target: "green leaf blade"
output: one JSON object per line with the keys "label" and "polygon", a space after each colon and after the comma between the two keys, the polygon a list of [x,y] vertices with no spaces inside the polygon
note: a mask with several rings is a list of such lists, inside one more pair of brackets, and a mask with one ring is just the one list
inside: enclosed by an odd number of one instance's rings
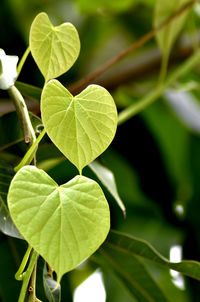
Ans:
{"label": "green leaf blade", "polygon": [[15,82],[15,87],[20,91],[22,95],[30,98],[37,101],[40,101],[41,95],[41,93],[42,89],[38,87],[22,82],[18,81]]}
{"label": "green leaf blade", "polygon": [[9,211],[7,207],[7,201],[6,203],[8,190],[11,181],[14,175],[14,172],[11,166],[5,164],[1,162],[0,163],[0,231],[5,234],[9,236],[14,237],[19,239],[23,239],[13,222],[10,215]]}
{"label": "green leaf blade", "polygon": [[80,263],[94,253],[106,238],[110,227],[110,217],[108,204],[101,189],[97,183],[83,176],[78,176],[74,178],[69,182],[59,187],[45,172],[32,166],[25,166],[14,177],[9,190],[8,197],[8,203],[12,218],[20,231],[29,243],[55,270],[57,274],[57,281],[60,282],[62,275],[76,267]]}
{"label": "green leaf blade", "polygon": [[88,164],[101,154],[109,145],[113,139],[116,131],[117,123],[117,112],[116,107],[111,95],[103,87],[96,85],[91,85],[89,86],[77,96],[73,97],[67,89],[56,80],[53,80],[47,83],[42,94],[41,105],[42,119],[47,133],[53,142],[68,159],[77,167],[80,172]]}
{"label": "green leaf blade", "polygon": [[[159,46],[164,56],[168,57],[171,49],[178,35],[182,29],[183,27],[189,12],[189,10],[187,10],[179,16],[169,24],[163,29],[156,34],[156,38]],[[174,13],[179,9],[191,1],[189,0],[165,1],[161,0],[157,0],[156,2],[154,14],[154,18],[153,22],[155,28],[161,24]]]}
{"label": "green leaf blade", "polygon": [[80,50],[80,42],[77,30],[75,28],[71,23],[65,23],[55,27],[52,25],[46,13],[41,13],[37,15],[32,24],[30,32],[30,46],[32,55],[38,66],[46,81],[59,76],[69,70],[76,60],[79,54]]}
{"label": "green leaf blade", "polygon": [[129,255],[124,251],[115,249],[111,246],[105,246],[104,244],[103,248],[100,248],[99,252],[94,255],[91,259],[97,257],[97,261],[117,278],[126,289],[132,297],[137,298],[137,301],[146,302],[167,302],[168,300],[165,295],[151,276],[144,265],[137,256]]}
{"label": "green leaf blade", "polygon": [[200,262],[189,260],[184,260],[178,263],[171,262],[165,258],[160,254],[147,242],[138,238],[112,230],[103,246],[103,248],[107,246],[111,247],[116,250],[125,252],[129,255],[138,256],[143,258],[169,269],[175,270],[185,275],[195,279],[200,280]]}

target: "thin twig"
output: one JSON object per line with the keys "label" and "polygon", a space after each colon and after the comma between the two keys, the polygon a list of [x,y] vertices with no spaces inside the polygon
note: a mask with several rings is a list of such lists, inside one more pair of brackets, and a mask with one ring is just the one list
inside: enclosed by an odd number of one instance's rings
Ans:
{"label": "thin twig", "polygon": [[25,254],[18,270],[15,275],[15,279],[19,281],[21,281],[23,278],[23,273],[29,258],[32,248],[29,244],[27,250]]}
{"label": "thin twig", "polygon": [[[161,62],[161,54],[157,47],[148,50],[137,56],[136,60],[132,61],[128,60],[128,62],[120,68],[120,70],[108,74],[108,75],[105,74],[98,80],[94,82],[106,88],[110,92],[116,89],[121,85],[125,85],[135,81],[138,82],[140,79],[148,76],[158,72]],[[169,67],[171,67],[181,62],[181,63],[192,55],[193,51],[192,45],[190,40],[186,39],[186,35],[175,48],[172,52],[169,62]],[[200,35],[199,40],[200,42]]]}
{"label": "thin twig", "polygon": [[24,273],[22,286],[20,294],[18,301],[19,302],[24,302],[25,298],[27,294],[28,286],[33,270],[37,261],[38,256],[37,252],[33,250],[32,253],[28,267],[25,273]]}
{"label": "thin twig", "polygon": [[20,73],[25,62],[30,52],[30,46],[28,46],[28,47],[24,53],[24,54],[21,59],[18,65],[17,70],[17,74],[18,72],[17,79],[19,77]]}
{"label": "thin twig", "polygon": [[119,55],[108,61],[105,65],[101,66],[98,70],[93,73],[90,74],[79,81],[70,87],[69,89],[72,94],[76,94],[79,92],[89,84],[114,65],[120,61],[134,51],[142,46],[153,37],[161,30],[174,20],[184,13],[187,10],[195,4],[197,0],[192,0],[194,1],[189,2],[183,6],[178,10],[171,16],[157,27],[153,29],[143,36],[137,41],[124,51],[119,54]]}
{"label": "thin twig", "polygon": [[118,125],[119,125],[125,122],[135,115],[137,114],[146,108],[158,99],[168,87],[170,87],[174,82],[192,69],[200,60],[200,51],[195,52],[190,58],[174,71],[172,73],[161,86],[157,87],[157,89],[152,90],[149,94],[145,95],[140,101],[129,106],[120,112],[118,118]]}
{"label": "thin twig", "polygon": [[28,302],[36,302],[36,276],[37,266],[37,262],[36,262],[31,276],[28,288],[29,296]]}
{"label": "thin twig", "polygon": [[39,143],[42,139],[46,132],[45,129],[43,129],[37,138],[33,143],[20,162],[14,169],[15,172],[19,171],[23,166],[28,165],[29,165],[34,158],[35,153],[37,149]]}
{"label": "thin twig", "polygon": [[0,147],[0,152],[1,152],[6,149],[18,143],[23,141],[23,138],[20,138],[7,144]]}

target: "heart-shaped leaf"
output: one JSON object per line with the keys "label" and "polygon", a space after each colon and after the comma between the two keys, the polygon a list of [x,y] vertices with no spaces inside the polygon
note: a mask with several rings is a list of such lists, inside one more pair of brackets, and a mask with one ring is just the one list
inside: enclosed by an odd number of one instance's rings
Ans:
{"label": "heart-shaped leaf", "polygon": [[57,77],[69,70],[76,60],[79,54],[80,48],[80,42],[77,30],[71,23],[64,23],[58,26],[54,27],[51,23],[46,13],[41,13],[36,16],[31,26],[30,33],[30,47],[32,55],[45,79],[47,81],[50,79]]}
{"label": "heart-shaped leaf", "polygon": [[41,103],[42,120],[48,135],[54,143],[60,150],[80,171],[88,164],[101,154],[109,145],[114,137],[117,125],[117,110],[113,99],[107,90],[100,86],[96,85],[91,85],[75,97],[72,96],[69,91],[56,80],[52,80],[46,84],[42,94]]}
{"label": "heart-shaped leaf", "polygon": [[51,177],[47,175],[44,171],[32,166],[24,166],[14,177],[9,188],[8,199],[8,204],[12,218],[20,232],[33,248],[53,267],[57,274],[57,281],[60,282],[62,275],[71,270],[97,250],[107,236],[110,226],[110,216],[109,207],[104,195],[99,185],[92,180],[82,176],[77,176],[64,185],[58,186]]}

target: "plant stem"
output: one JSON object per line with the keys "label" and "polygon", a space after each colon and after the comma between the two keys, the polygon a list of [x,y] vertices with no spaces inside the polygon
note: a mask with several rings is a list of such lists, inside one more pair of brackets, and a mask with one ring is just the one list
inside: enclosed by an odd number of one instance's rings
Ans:
{"label": "plant stem", "polygon": [[49,276],[53,279],[53,274],[54,270],[50,264],[48,263],[46,263],[48,267],[48,272]]}
{"label": "plant stem", "polygon": [[24,136],[25,142],[26,143],[30,143],[31,146],[32,144],[35,140],[36,139],[34,130],[32,126],[27,108],[26,104],[21,94],[15,86],[12,86],[8,91],[13,101],[19,118]]}
{"label": "plant stem", "polygon": [[73,94],[75,94],[81,91],[81,89],[85,88],[88,84],[92,82],[111,67],[120,61],[128,55],[134,51],[142,46],[158,33],[160,31],[174,20],[180,16],[197,2],[197,0],[193,0],[193,1],[187,3],[178,10],[166,20],[157,27],[153,29],[139,39],[139,40],[132,44],[124,51],[106,63],[93,73],[90,74],[73,85],[69,88],[70,92]]}
{"label": "plant stem", "polygon": [[162,86],[163,83],[167,74],[168,63],[169,59],[169,54],[167,53],[162,56],[161,66],[158,82],[158,86]]}
{"label": "plant stem", "polygon": [[36,262],[33,270],[29,285],[29,290],[30,294],[29,297],[28,302],[35,302],[36,300],[36,274],[37,266],[37,262]]}
{"label": "plant stem", "polygon": [[27,263],[32,249],[30,245],[29,245],[25,254],[18,270],[15,275],[15,279],[19,281],[23,280],[23,272]]}
{"label": "plant stem", "polygon": [[[13,100],[21,125],[22,130],[24,135],[25,143],[28,143],[30,147],[22,160],[18,166],[20,168],[34,159],[35,161],[35,153],[37,146],[39,142],[45,134],[45,129],[36,140],[35,132],[32,126],[26,104],[21,94],[15,86],[12,86],[8,91]],[[18,302],[24,302],[26,296],[28,292],[30,292],[29,301],[40,301],[36,297],[35,293],[36,281],[36,267],[38,255],[36,251],[33,250],[31,256],[29,264],[27,270],[23,273],[29,258],[32,249],[29,245],[19,268],[14,277],[18,280],[22,280],[23,281]],[[23,56],[18,66],[18,75],[19,75],[26,59],[31,49],[28,47]],[[28,289],[30,277],[31,279],[30,285],[32,292],[29,287]]]}
{"label": "plant stem", "polygon": [[172,73],[162,85],[158,86],[155,90],[151,91],[148,95],[143,98],[137,103],[135,103],[126,108],[119,113],[118,121],[118,125],[122,124],[123,123],[135,115],[143,110],[148,106],[158,99],[166,89],[170,86],[179,78],[185,74],[189,71],[197,64],[200,62],[200,51],[197,51],[185,62]]}
{"label": "plant stem", "polygon": [[24,166],[30,164],[33,159],[33,158],[35,154],[36,149],[37,151],[37,147],[40,141],[41,141],[45,134],[46,133],[45,129],[43,129],[37,138],[26,153],[21,161],[14,169],[15,173],[16,172],[19,170]]}
{"label": "plant stem", "polygon": [[18,73],[17,78],[19,76],[23,66],[30,52],[30,47],[28,46],[21,59],[18,65],[17,70],[17,75]]}
{"label": "plant stem", "polygon": [[[31,123],[27,107],[25,102],[21,94],[15,86],[12,86],[8,91],[13,100],[21,125],[22,130],[24,135],[25,143],[29,143],[30,148],[34,145],[33,150],[34,148],[34,151],[29,149],[25,156],[29,153],[29,159],[31,153],[31,160],[34,158],[36,146],[35,145],[36,138],[34,130]],[[27,293],[27,289],[31,275],[36,263],[38,254],[33,250],[27,270],[23,273],[24,270],[30,255],[31,249],[30,245],[28,248],[26,252],[19,268],[15,276],[16,280],[21,280],[23,281],[19,298],[18,302],[24,302]],[[21,68],[28,54],[28,51],[26,51],[23,57],[23,59],[21,63]],[[36,300],[35,298],[33,301]]]}
{"label": "plant stem", "polygon": [[20,294],[18,301],[19,302],[24,302],[26,295],[28,292],[27,290],[32,273],[35,266],[35,264],[37,260],[38,256],[37,252],[33,250],[31,256],[30,261],[28,267],[26,271],[23,275],[23,281]]}
{"label": "plant stem", "polygon": [[4,145],[1,147],[0,148],[0,152],[1,152],[10,147],[18,143],[23,141],[23,138],[20,138],[14,141]]}

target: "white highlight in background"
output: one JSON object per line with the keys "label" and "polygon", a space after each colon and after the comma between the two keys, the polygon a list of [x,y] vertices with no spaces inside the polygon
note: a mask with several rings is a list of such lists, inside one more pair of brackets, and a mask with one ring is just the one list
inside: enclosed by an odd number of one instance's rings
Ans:
{"label": "white highlight in background", "polygon": [[175,206],[175,211],[179,216],[183,216],[184,214],[184,207],[181,205],[179,204]]}
{"label": "white highlight in background", "polygon": [[74,297],[73,301],[76,302],[105,302],[106,300],[106,294],[103,281],[102,275],[100,271],[98,270],[97,270],[88,278],[80,285],[77,288],[74,293]]}
{"label": "white highlight in background", "polygon": [[[174,246],[173,245],[170,249],[170,262],[178,263],[179,262],[182,260],[182,247],[178,245]],[[179,272],[172,270],[170,270],[170,274],[172,277],[172,281],[176,287],[177,287],[182,290],[186,289],[185,288],[184,280],[182,276]]]}

